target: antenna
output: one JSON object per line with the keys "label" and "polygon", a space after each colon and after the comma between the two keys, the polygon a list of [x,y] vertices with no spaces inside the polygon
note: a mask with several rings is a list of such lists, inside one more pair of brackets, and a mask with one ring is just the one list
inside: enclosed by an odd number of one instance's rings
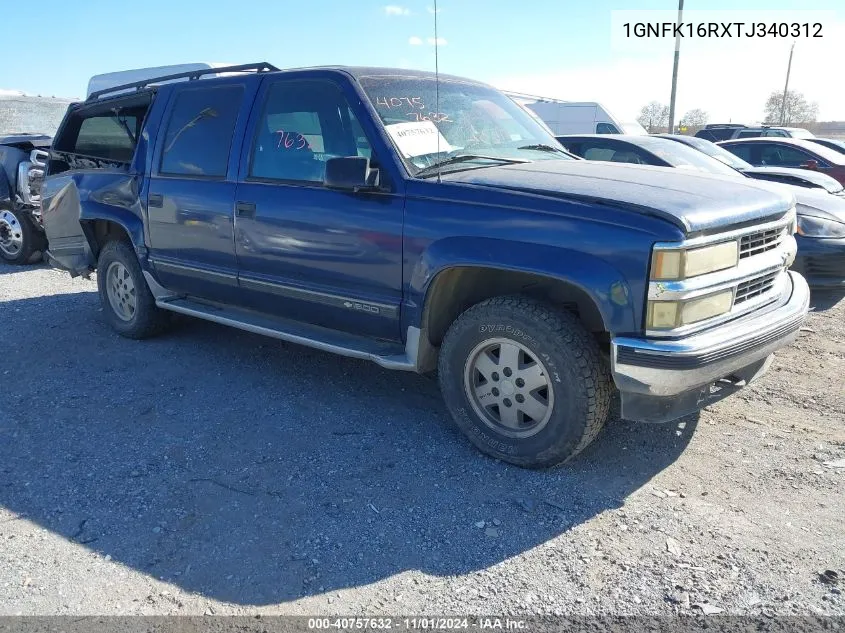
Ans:
{"label": "antenna", "polygon": [[[435,59],[435,94],[436,106],[435,111],[436,113],[434,118],[437,119],[440,113],[439,98],[439,57],[438,20],[438,13],[437,0],[433,0],[434,35]],[[440,133],[437,127],[437,121],[433,122],[437,131],[437,153],[439,156],[440,150]],[[441,169],[438,169],[437,176],[438,183],[441,183]]]}

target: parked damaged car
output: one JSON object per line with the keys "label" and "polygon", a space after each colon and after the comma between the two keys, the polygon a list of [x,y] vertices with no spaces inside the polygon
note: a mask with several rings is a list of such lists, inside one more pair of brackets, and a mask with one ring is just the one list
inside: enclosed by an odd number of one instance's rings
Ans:
{"label": "parked damaged car", "polygon": [[[577,136],[564,136],[557,138],[569,151],[588,159],[615,162],[626,162],[698,171],[720,176],[769,180],[765,185],[795,196],[796,201],[798,254],[791,269],[801,271],[812,289],[823,289],[845,287],[845,197],[828,193],[826,189],[804,187],[784,183],[794,181],[790,175],[786,181],[774,182],[771,174],[765,171],[761,173],[752,167],[734,166],[734,162],[718,158],[697,148],[700,144],[707,144],[716,152],[723,152],[739,161],[735,156],[708,141],[699,138],[685,137],[682,142],[678,137],[581,135]],[[686,142],[691,138],[695,144]]]}
{"label": "parked damaged car", "polygon": [[445,403],[456,424],[482,452],[523,467],[547,467],[570,460],[596,438],[618,393],[623,418],[665,423],[694,412],[750,383],[768,370],[774,351],[795,340],[808,311],[809,288],[801,275],[787,270],[795,255],[795,197],[747,178],[718,178],[698,172],[585,162],[565,153],[550,133],[507,96],[484,83],[404,69],[329,67],[280,71],[267,63],[216,70],[227,75],[209,78],[200,70],[95,91],[68,111],[52,147],[42,202],[51,264],[76,275],[96,270],[102,311],[91,313],[123,336],[139,339],[159,333],[180,313],[404,371],[437,372]]}
{"label": "parked damaged car", "polygon": [[0,137],[0,257],[7,262],[21,264],[30,262],[41,255],[47,244],[41,220],[40,204],[41,186],[43,182],[48,152],[52,139],[48,135],[18,134]]}

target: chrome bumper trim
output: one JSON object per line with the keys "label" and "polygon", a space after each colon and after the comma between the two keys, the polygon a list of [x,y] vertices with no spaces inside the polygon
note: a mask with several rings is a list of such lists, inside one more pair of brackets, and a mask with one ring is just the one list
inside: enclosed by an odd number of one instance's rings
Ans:
{"label": "chrome bumper trim", "polygon": [[750,314],[710,330],[676,340],[662,340],[620,337],[613,339],[611,346],[612,376],[623,395],[623,416],[625,393],[664,398],[696,390],[732,376],[765,358],[795,339],[808,311],[810,295],[806,281],[797,273],[789,272],[786,287],[777,307]]}

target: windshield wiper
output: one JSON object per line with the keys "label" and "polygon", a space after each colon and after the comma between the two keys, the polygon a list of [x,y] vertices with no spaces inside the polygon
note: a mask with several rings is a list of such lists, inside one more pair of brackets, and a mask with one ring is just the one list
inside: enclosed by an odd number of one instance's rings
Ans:
{"label": "windshield wiper", "polygon": [[532,144],[518,147],[515,149],[522,150],[532,150],[549,152],[558,153],[569,155],[570,154],[561,148],[557,148],[547,144]]}
{"label": "windshield wiper", "polygon": [[466,162],[474,160],[486,160],[497,161],[503,164],[523,164],[531,161],[520,159],[505,158],[497,156],[474,154],[463,154],[448,158],[439,162],[421,169],[415,176],[422,177],[428,175],[432,175],[438,172],[442,167]]}

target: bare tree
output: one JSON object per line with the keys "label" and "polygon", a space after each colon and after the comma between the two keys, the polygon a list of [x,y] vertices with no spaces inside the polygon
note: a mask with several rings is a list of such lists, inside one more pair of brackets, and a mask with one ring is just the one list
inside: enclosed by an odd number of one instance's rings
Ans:
{"label": "bare tree", "polygon": [[692,109],[684,114],[680,121],[680,126],[691,127],[702,127],[708,122],[709,116],[707,112],[701,109]]}
{"label": "bare tree", "polygon": [[814,102],[808,102],[802,93],[789,90],[786,95],[786,105],[783,111],[783,121],[781,121],[781,113],[783,101],[783,92],[775,91],[770,94],[765,105],[765,123],[777,125],[790,125],[798,123],[816,122],[818,115],[818,104]]}
{"label": "bare tree", "polygon": [[669,111],[669,107],[656,101],[652,101],[641,109],[640,115],[637,117],[637,121],[650,133],[654,132],[661,128],[668,127]]}

